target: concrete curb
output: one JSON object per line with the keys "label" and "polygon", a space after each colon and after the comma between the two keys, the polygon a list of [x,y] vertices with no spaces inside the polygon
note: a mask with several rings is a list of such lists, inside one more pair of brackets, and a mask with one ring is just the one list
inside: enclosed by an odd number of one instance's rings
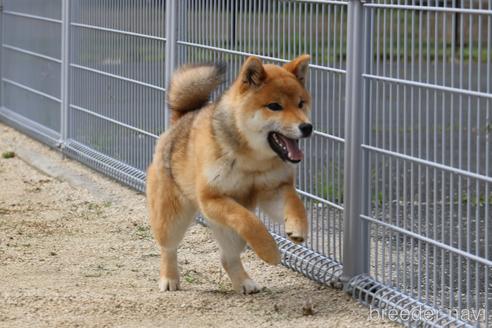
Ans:
{"label": "concrete curb", "polygon": [[17,157],[33,168],[49,176],[61,181],[64,181],[75,187],[85,189],[102,200],[112,202],[116,200],[115,197],[110,194],[87,174],[75,170],[64,164],[64,161],[69,161],[69,159],[62,159],[62,155],[53,153],[60,156],[60,159],[55,159],[51,156],[47,156],[31,148],[27,148],[18,144],[15,147],[15,152]]}

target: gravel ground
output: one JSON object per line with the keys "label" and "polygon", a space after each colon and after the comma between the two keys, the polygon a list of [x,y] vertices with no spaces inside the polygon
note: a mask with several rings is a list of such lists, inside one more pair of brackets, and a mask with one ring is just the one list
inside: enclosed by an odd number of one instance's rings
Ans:
{"label": "gravel ground", "polygon": [[[391,327],[397,325],[381,320],[368,320],[368,309],[358,304],[342,291],[318,284],[282,266],[274,267],[263,264],[250,250],[244,253],[245,266],[259,284],[267,287],[260,294],[245,296],[236,294],[220,265],[217,247],[208,229],[196,224],[190,228],[179,252],[183,291],[162,293],[158,289],[158,249],[152,239],[147,222],[147,212],[143,195],[95,173],[76,162],[64,159],[57,153],[0,123],[0,152],[13,151],[19,155],[8,159],[0,157],[0,261],[0,327],[227,327]],[[54,178],[25,163],[26,155],[47,158],[54,168],[60,167],[72,174],[76,179]],[[310,301],[314,311],[312,315],[303,312],[306,300]]]}

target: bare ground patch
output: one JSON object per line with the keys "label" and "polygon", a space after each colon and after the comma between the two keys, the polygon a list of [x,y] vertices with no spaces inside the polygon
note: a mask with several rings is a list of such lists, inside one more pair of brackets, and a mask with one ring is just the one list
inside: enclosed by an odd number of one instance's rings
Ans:
{"label": "bare ground patch", "polygon": [[[90,191],[44,174],[28,165],[18,156],[0,159],[0,326],[7,327],[157,327],[329,327],[394,326],[386,321],[367,321],[368,311],[342,292],[313,282],[281,266],[273,267],[264,264],[250,250],[244,254],[245,264],[251,274],[265,288],[261,294],[246,296],[238,295],[231,291],[231,285],[220,265],[217,247],[207,228],[197,225],[191,227],[179,251],[182,291],[161,293],[157,287],[159,253],[149,230],[144,196],[93,172],[79,164],[69,160],[62,160],[59,154],[5,126],[0,123],[0,151],[16,151],[16,148],[31,149],[84,176],[98,187]],[[314,309],[313,314],[303,309],[306,299],[310,299]]]}

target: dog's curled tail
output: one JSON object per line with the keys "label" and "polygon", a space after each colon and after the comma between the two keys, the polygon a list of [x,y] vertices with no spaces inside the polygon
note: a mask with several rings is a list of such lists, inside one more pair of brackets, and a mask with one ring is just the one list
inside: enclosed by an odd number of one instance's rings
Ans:
{"label": "dog's curled tail", "polygon": [[168,90],[167,102],[171,112],[171,125],[188,112],[200,109],[208,102],[210,94],[225,80],[225,64],[198,65],[186,65],[179,68],[172,76]]}

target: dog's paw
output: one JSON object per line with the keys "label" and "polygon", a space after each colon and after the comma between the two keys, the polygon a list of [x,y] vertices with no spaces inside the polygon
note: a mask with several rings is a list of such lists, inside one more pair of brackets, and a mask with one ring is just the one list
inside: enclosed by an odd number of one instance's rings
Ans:
{"label": "dog's paw", "polygon": [[293,242],[297,244],[303,243],[307,238],[307,221],[305,224],[305,220],[298,219],[298,220],[287,219],[285,223],[285,232],[289,239]]}
{"label": "dog's paw", "polygon": [[265,228],[263,234],[259,234],[255,237],[254,242],[251,242],[250,245],[258,256],[264,261],[272,265],[276,265],[280,263],[281,259],[281,255],[275,240]]}
{"label": "dog's paw", "polygon": [[277,265],[280,264],[281,260],[281,254],[275,242],[274,243],[274,244],[269,247],[266,247],[260,250],[256,250],[256,252],[261,259],[269,264],[273,265]]}
{"label": "dog's paw", "polygon": [[179,290],[179,279],[170,279],[161,277],[159,283],[159,287],[161,291],[175,291]]}
{"label": "dog's paw", "polygon": [[255,281],[249,278],[247,278],[240,284],[234,288],[237,292],[245,295],[254,294],[260,292],[260,288]]}

